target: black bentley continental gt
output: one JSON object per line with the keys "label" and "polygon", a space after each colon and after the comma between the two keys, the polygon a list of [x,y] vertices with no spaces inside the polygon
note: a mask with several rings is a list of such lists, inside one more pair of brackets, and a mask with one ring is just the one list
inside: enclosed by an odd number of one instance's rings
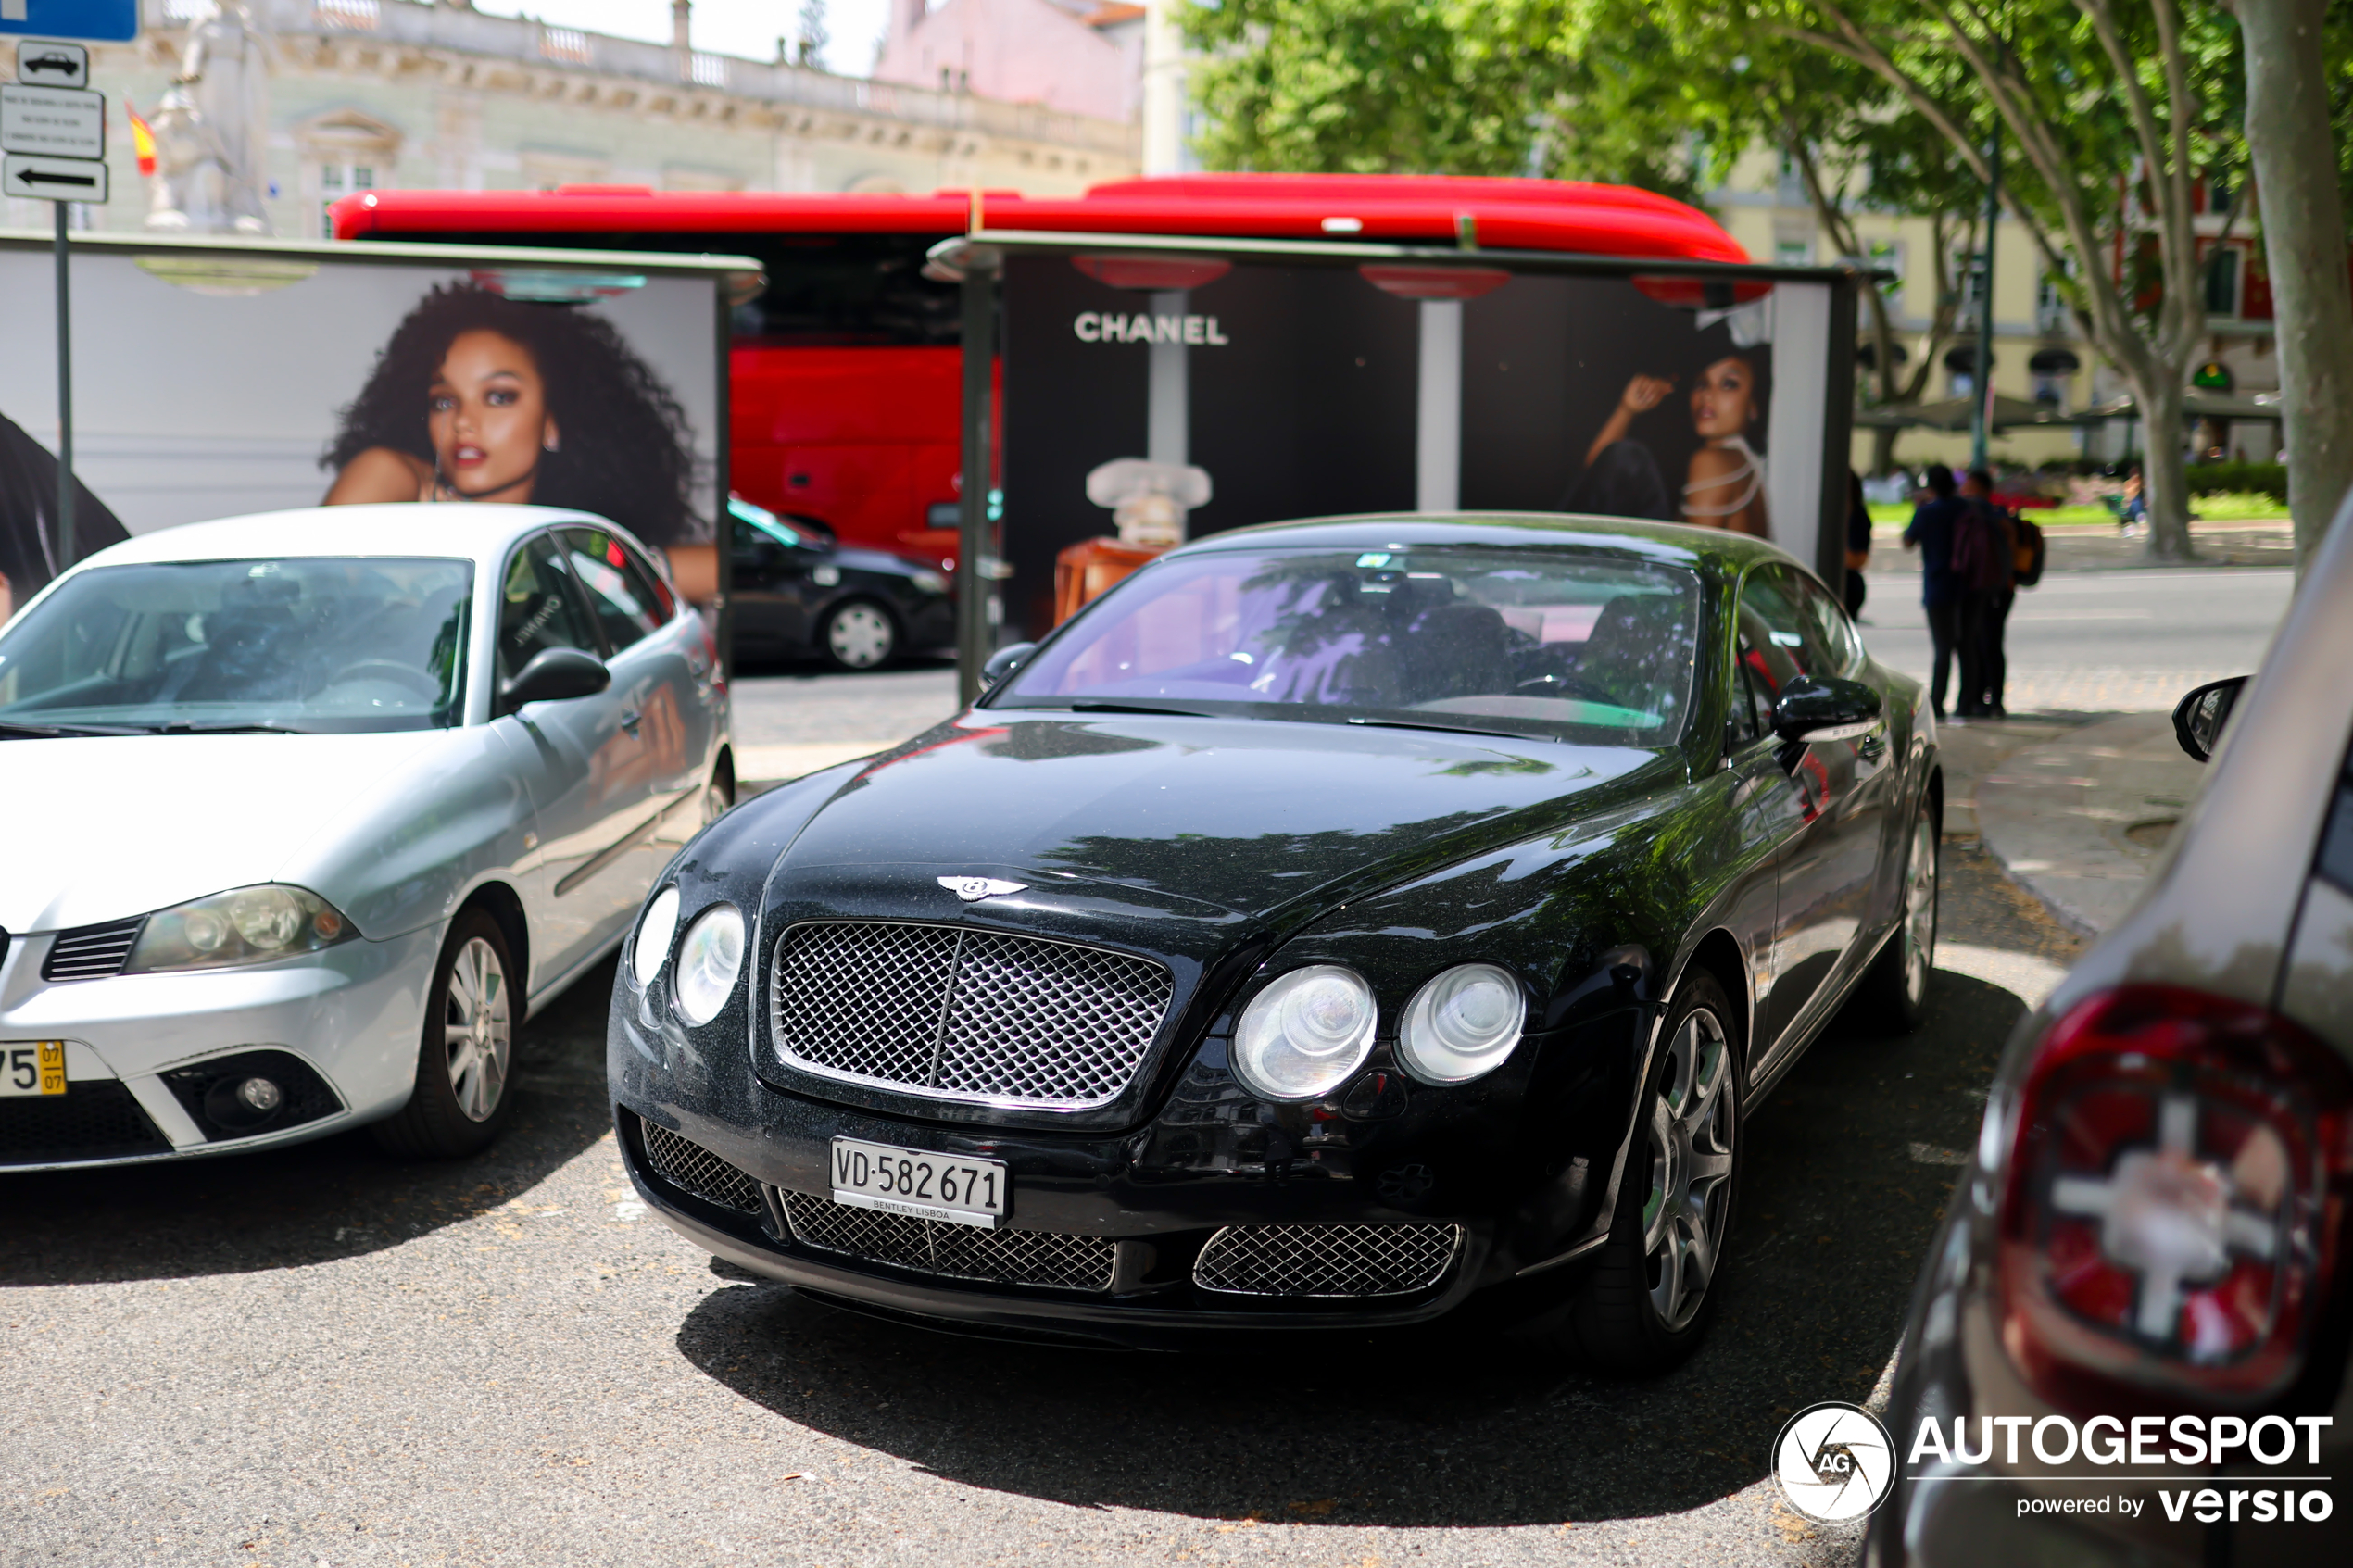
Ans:
{"label": "black bentley continental gt", "polygon": [[1737,1202],[1747,1114],[1843,1005],[1900,1029],[1918,1023],[1935,939],[1940,780],[1935,732],[1916,684],[1872,662],[1832,592],[1771,545],[1722,533],[1579,517],[1428,516],[1326,520],[1223,533],[1161,557],[1038,645],[1004,650],[975,708],[885,754],[807,777],[734,809],[684,850],[644,909],[617,977],[608,1055],[621,1147],[645,1200],[703,1248],[835,1305],[907,1321],[1060,1342],[1170,1347],[1224,1333],[1408,1325],[1480,1302],[1505,1307],[1538,1340],[1623,1374],[1667,1368],[1705,1332]]}

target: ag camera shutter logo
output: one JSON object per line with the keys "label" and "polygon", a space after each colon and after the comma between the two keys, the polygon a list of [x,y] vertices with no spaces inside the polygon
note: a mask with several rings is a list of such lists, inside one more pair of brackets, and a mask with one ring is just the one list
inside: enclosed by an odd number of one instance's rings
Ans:
{"label": "ag camera shutter logo", "polygon": [[1882,1501],[1893,1485],[1894,1471],[1894,1445],[1885,1426],[1869,1411],[1852,1404],[1828,1400],[1795,1413],[1782,1428],[1773,1449],[1773,1474],[1783,1497],[1793,1509],[1821,1523],[1843,1523],[1865,1517]]}

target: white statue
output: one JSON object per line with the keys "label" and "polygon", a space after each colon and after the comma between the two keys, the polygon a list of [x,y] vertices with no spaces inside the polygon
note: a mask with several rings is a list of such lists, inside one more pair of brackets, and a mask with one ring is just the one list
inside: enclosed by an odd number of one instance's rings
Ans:
{"label": "white statue", "polygon": [[214,14],[191,27],[180,70],[151,122],[157,144],[147,229],[204,233],[269,234],[271,231],[263,198],[267,188],[267,82],[271,40],[244,0],[218,0]]}

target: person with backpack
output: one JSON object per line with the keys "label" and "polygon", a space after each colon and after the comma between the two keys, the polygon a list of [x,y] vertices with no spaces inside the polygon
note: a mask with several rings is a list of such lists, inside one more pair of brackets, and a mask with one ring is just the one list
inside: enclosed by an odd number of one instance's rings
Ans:
{"label": "person with backpack", "polygon": [[1962,686],[1957,711],[1964,718],[2007,717],[2003,699],[2006,676],[2005,623],[2014,602],[2019,536],[2012,513],[1994,502],[1991,472],[1982,468],[1972,470],[1959,490],[1967,509],[1957,522],[1953,550],[1953,572],[1960,581],[1959,636],[1962,642]]}
{"label": "person with backpack", "polygon": [[1928,496],[1919,502],[1902,537],[1903,546],[1921,551],[1922,601],[1932,647],[1931,695],[1932,712],[1940,721],[1946,717],[1946,694],[1957,652],[1963,661],[1962,688],[1964,705],[1969,699],[1970,672],[1975,655],[1963,649],[1958,622],[1962,597],[1952,562],[1956,525],[1968,508],[1956,495],[1956,483],[1950,468],[1939,463],[1929,465],[1924,477]]}

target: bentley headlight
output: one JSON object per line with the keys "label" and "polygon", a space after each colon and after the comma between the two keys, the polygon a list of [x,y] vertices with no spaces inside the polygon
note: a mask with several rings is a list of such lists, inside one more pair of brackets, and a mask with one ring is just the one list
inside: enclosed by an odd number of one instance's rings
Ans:
{"label": "bentley headlight", "polygon": [[680,897],[674,884],[664,888],[651,900],[641,918],[631,953],[631,972],[640,990],[650,984],[666,958],[677,927]]}
{"label": "bentley headlight", "polygon": [[125,974],[233,966],[269,961],[320,950],[356,935],[348,920],[323,899],[303,888],[268,884],[230,890],[149,914],[120,972]]}
{"label": "bentley headlight", "polygon": [[1377,1017],[1377,1005],[1369,985],[1353,971],[1336,966],[1313,966],[1286,973],[1263,989],[1245,1010],[1233,1040],[1232,1064],[1242,1084],[1263,1098],[1283,1101],[1308,1100],[1328,1093],[1347,1081],[1370,1053]]}
{"label": "bentley headlight", "polygon": [[1441,1085],[1464,1083],[1493,1070],[1503,1062],[1520,1035],[1525,1018],[1525,994],[1509,972],[1491,964],[1467,964],[1447,970],[1423,985],[1408,1004],[1400,1024],[1398,1055],[1408,1074],[1423,1083]]}
{"label": "bentley headlight", "polygon": [[672,985],[678,1012],[689,1024],[706,1024],[721,1011],[732,991],[743,959],[745,924],[738,909],[723,902],[705,910],[689,928],[679,947]]}

